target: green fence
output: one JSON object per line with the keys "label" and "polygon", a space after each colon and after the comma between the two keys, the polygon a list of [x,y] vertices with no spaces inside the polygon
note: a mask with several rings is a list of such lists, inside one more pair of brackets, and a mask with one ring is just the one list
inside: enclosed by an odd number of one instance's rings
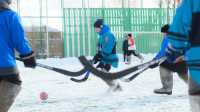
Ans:
{"label": "green fence", "polygon": [[63,10],[64,22],[64,57],[76,57],[81,55],[92,56],[96,54],[97,50],[96,46],[98,39],[98,35],[94,29],[93,25],[96,19],[100,18],[104,19],[105,24],[109,25],[111,32],[115,35],[117,42],[117,52],[122,54],[122,44],[125,36],[129,33],[131,33],[136,43],[137,53],[157,53],[160,49],[161,44],[163,39],[160,33],[160,28],[167,23],[171,23],[173,16],[175,12],[175,9],[153,8],[87,8],[67,8]]}

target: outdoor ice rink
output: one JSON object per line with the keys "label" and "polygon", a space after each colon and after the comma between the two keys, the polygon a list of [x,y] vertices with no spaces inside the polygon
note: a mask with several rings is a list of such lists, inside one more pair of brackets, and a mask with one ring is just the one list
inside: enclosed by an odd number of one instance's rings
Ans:
{"label": "outdoor ice rink", "polygon": [[[175,72],[174,74],[173,92],[172,95],[162,95],[154,94],[153,90],[161,87],[161,84],[158,67],[154,69],[149,69],[137,77],[131,82],[123,82],[119,81],[123,88],[123,92],[117,93],[106,93],[108,86],[100,79],[94,75],[90,74],[91,81],[87,81],[82,83],[71,82],[70,77],[42,68],[38,67],[36,69],[32,69],[24,68],[24,66],[21,62],[17,61],[20,70],[21,80],[23,81],[22,86],[22,90],[9,111],[10,112],[191,112],[188,97],[188,87],[181,79],[180,80]],[[62,59],[52,58],[47,59],[38,59],[36,63],[40,63],[55,67],[64,69],[72,71],[77,71],[83,68],[83,67],[79,62],[77,58],[66,58]],[[135,65],[140,64],[140,60],[133,56],[132,57],[132,65],[127,65],[122,62],[123,57],[119,54],[120,60],[118,69],[112,68],[110,72],[117,72]],[[47,93],[49,97],[46,101],[41,101],[39,95],[43,91]],[[141,54],[145,57],[145,62],[153,59],[155,55],[149,54]],[[84,76],[76,77],[81,79]],[[92,59],[92,57],[88,57],[88,59]],[[135,73],[128,76],[129,77]]]}

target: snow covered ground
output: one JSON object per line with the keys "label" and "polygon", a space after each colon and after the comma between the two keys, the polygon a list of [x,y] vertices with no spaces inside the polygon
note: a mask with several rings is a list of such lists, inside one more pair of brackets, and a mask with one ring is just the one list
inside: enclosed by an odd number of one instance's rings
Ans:
{"label": "snow covered ground", "polygon": [[[18,65],[20,70],[21,80],[23,81],[22,88],[23,88],[19,95],[15,101],[9,112],[190,112],[191,110],[189,104],[188,98],[187,85],[180,79],[178,77],[176,73],[174,73],[174,82],[173,91],[172,95],[162,95],[154,94],[153,90],[161,87],[161,83],[159,75],[159,71],[158,67],[154,69],[150,69],[141,74],[137,77],[131,82],[123,82],[119,81],[123,88],[123,92],[113,93],[105,93],[108,87],[103,81],[94,75],[90,74],[91,81],[87,81],[83,83],[78,83],[70,81],[70,77],[42,68],[38,67],[35,69],[24,68],[23,64],[18,61]],[[41,60],[37,60],[37,63],[40,63],[72,71],[77,71],[83,68],[77,58],[60,59],[52,58]],[[120,59],[119,68],[112,68],[111,72],[121,71],[121,70],[140,64],[140,60],[133,56],[132,57],[132,65],[127,65],[122,62],[123,56],[119,55]],[[42,91],[47,93],[49,97],[46,101],[42,101],[39,96]],[[145,62],[151,60],[156,55],[148,54],[142,54],[145,58]],[[134,74],[134,72],[130,75],[126,77],[129,77]],[[81,79],[84,76],[76,77]],[[88,57],[88,59],[92,59],[92,57]]]}

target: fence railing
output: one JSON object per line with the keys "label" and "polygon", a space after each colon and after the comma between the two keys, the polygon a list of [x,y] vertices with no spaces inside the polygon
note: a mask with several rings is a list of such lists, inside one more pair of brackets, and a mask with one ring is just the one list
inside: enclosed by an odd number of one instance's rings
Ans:
{"label": "fence railing", "polygon": [[98,35],[94,29],[93,25],[96,19],[100,18],[104,19],[104,23],[108,25],[116,38],[117,42],[117,52],[122,54],[122,45],[124,38],[128,33],[132,34],[135,40],[137,49],[136,52],[139,53],[157,53],[160,49],[161,44],[163,39],[160,33],[160,29],[163,25],[171,23],[173,16],[175,12],[175,9],[155,8],[87,8],[64,8],[63,12],[64,20],[64,57],[76,57],[81,55],[92,56],[96,54],[97,50],[96,46],[98,39]]}

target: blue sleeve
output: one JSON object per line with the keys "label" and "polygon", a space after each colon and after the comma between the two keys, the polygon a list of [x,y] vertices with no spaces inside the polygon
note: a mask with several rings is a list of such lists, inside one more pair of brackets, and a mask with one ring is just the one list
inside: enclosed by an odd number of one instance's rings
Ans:
{"label": "blue sleeve", "polygon": [[161,48],[161,49],[158,54],[157,54],[155,58],[156,58],[156,59],[161,57],[165,55],[166,51],[165,51],[168,46],[168,40],[166,36],[165,36],[162,43]]}
{"label": "blue sleeve", "polygon": [[25,55],[30,53],[31,51],[31,49],[28,42],[26,38],[26,34],[23,28],[21,23],[21,19],[17,13],[13,16],[13,18],[11,24],[12,38],[12,42],[15,48],[21,55]]}
{"label": "blue sleeve", "polygon": [[187,50],[190,46],[189,37],[190,37],[189,35],[190,29],[192,18],[192,13],[191,2],[193,1],[189,0],[183,0],[182,4],[177,8],[176,15],[175,15],[172,23],[169,29],[168,33],[168,37],[169,41],[174,49],[178,51],[180,51]]}
{"label": "blue sleeve", "polygon": [[108,53],[106,54],[111,54],[115,44],[115,38],[111,35],[107,34],[109,35],[103,35],[100,40],[101,46],[102,44],[101,52]]}
{"label": "blue sleeve", "polygon": [[186,51],[185,53],[185,57],[184,61],[188,61],[189,51]]}

